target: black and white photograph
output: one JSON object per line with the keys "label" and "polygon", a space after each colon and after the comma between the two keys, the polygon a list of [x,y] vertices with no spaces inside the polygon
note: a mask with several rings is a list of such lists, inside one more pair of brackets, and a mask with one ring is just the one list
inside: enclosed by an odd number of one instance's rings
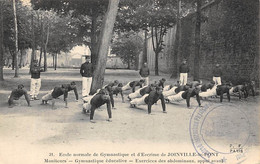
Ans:
{"label": "black and white photograph", "polygon": [[152,164],[260,164],[260,67],[260,58],[259,54],[260,44],[260,23],[260,0],[0,0],[0,164]]}

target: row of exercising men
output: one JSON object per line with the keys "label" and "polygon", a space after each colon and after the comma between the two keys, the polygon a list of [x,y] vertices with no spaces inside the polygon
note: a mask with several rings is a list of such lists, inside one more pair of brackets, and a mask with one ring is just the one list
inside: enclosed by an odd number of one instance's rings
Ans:
{"label": "row of exercising men", "polygon": [[[242,94],[247,97],[251,89],[254,96],[254,82],[248,83],[244,85],[239,85],[231,87],[232,84],[228,83],[220,85],[215,85],[213,81],[202,85],[201,81],[193,81],[185,85],[180,85],[179,82],[173,85],[164,86],[165,79],[163,78],[157,83],[151,84],[147,86],[142,87],[144,80],[137,81],[133,81],[124,86],[116,80],[116,81],[105,86],[95,94],[84,99],[83,108],[85,112],[90,111],[90,119],[92,123],[93,120],[95,109],[107,103],[107,109],[109,118],[108,121],[111,121],[112,116],[111,111],[111,106],[115,109],[114,105],[113,94],[121,94],[122,102],[124,102],[123,91],[126,91],[128,89],[132,89],[132,93],[129,94],[128,97],[131,107],[135,107],[135,105],[148,105],[148,114],[151,114],[151,109],[152,105],[156,103],[160,99],[161,101],[163,112],[166,113],[165,102],[172,102],[179,101],[185,99],[187,104],[187,107],[190,108],[190,98],[195,96],[199,106],[201,106],[200,97],[207,97],[216,95],[220,95],[220,101],[222,102],[224,92],[227,93],[228,99],[230,102],[230,94],[233,92],[238,92],[240,99]],[[69,84],[64,84],[59,87],[56,87],[52,90],[42,97],[42,104],[46,104],[48,100],[52,100],[52,108],[54,109],[55,100],[62,95],[64,95],[65,108],[68,104],[67,99],[69,91],[74,90],[75,96],[78,101],[78,95],[75,81]],[[18,89],[13,90],[9,98],[8,103],[11,108],[13,104],[13,100],[18,100],[24,94],[29,107],[30,105],[30,101],[27,94],[27,91],[25,90],[23,85],[18,85]],[[134,89],[136,86],[140,86],[140,89],[136,90]]]}

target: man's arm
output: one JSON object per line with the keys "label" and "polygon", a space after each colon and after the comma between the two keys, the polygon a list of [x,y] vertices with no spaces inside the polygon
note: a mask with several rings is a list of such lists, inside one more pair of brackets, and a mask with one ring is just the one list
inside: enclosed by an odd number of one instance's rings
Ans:
{"label": "man's arm", "polygon": [[75,86],[74,91],[76,99],[77,101],[78,99],[78,95],[77,88]]}
{"label": "man's arm", "polygon": [[133,84],[132,90],[133,94],[135,92],[136,82]]}
{"label": "man's arm", "polygon": [[124,102],[124,98],[123,93],[121,88],[120,87],[120,92],[122,100],[123,104]]}
{"label": "man's arm", "polygon": [[160,98],[162,106],[163,111],[165,112],[166,110],[165,102],[163,94],[162,96],[161,94]]}
{"label": "man's arm", "polygon": [[83,70],[83,65],[82,63],[80,70],[80,74],[83,76],[84,71],[83,73],[84,68]]}
{"label": "man's arm", "polygon": [[142,67],[139,71],[139,75],[142,76],[141,74],[142,70]]}
{"label": "man's arm", "polygon": [[199,94],[196,94],[196,99],[199,105],[200,106],[201,106]]}
{"label": "man's arm", "polygon": [[192,94],[188,93],[187,92],[186,102],[188,109],[190,106],[190,95]]}
{"label": "man's arm", "polygon": [[30,100],[28,94],[26,93],[28,92],[24,90],[24,95],[27,102],[28,106],[32,106],[30,104]]}
{"label": "man's arm", "polygon": [[106,103],[107,105],[107,109],[109,119],[110,118],[112,118],[111,105],[109,98]]}

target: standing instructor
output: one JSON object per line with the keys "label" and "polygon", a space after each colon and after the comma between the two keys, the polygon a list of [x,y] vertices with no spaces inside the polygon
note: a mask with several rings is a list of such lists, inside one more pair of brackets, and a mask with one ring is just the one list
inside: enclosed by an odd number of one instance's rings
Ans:
{"label": "standing instructor", "polygon": [[82,96],[84,97],[89,96],[91,86],[92,82],[92,78],[93,72],[94,71],[92,63],[89,61],[91,61],[90,56],[86,56],[86,62],[82,64],[80,69],[80,73],[82,76]]}
{"label": "standing instructor", "polygon": [[185,58],[179,68],[180,76],[180,85],[186,85],[187,84],[187,80],[189,71],[189,68],[187,64],[187,60]]}

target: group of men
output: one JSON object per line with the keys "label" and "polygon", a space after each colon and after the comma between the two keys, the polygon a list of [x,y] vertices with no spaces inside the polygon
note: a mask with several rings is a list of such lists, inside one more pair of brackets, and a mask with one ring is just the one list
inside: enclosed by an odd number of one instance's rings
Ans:
{"label": "group of men", "polygon": [[[223,100],[223,94],[227,94],[228,99],[230,102],[230,94],[239,93],[240,100],[243,94],[247,98],[251,89],[254,96],[255,86],[254,82],[246,83],[234,86],[230,83],[226,83],[222,84],[221,80],[222,72],[218,63],[213,72],[213,81],[204,84],[199,80],[188,82],[187,81],[189,70],[186,59],[179,67],[180,77],[176,84],[164,86],[166,79],[163,78],[156,82],[149,84],[149,78],[150,72],[146,62],[139,72],[141,80],[131,81],[124,85],[117,80],[108,84],[101,88],[94,94],[90,96],[90,90],[94,69],[89,57],[87,57],[86,62],[81,65],[80,72],[82,79],[82,88],[83,110],[84,113],[90,113],[90,121],[93,122],[94,113],[96,109],[105,104],[107,105],[108,121],[111,121],[112,116],[111,107],[115,110],[115,105],[113,95],[117,95],[120,94],[122,98],[122,102],[126,102],[124,100],[123,92],[131,89],[131,93],[128,96],[130,107],[136,107],[136,105],[147,105],[148,109],[148,114],[151,114],[152,105],[156,104],[159,99],[161,102],[163,113],[166,113],[166,107],[165,102],[169,102],[173,103],[182,100],[186,100],[187,107],[190,108],[190,98],[195,96],[199,106],[201,106],[200,100],[203,98],[215,96],[219,95],[221,103]],[[31,69],[31,99],[29,99],[29,96],[23,85],[18,85],[18,88],[13,90],[8,101],[9,107],[13,107],[13,100],[18,100],[23,95],[24,95],[29,107],[30,105],[30,101],[39,100],[38,96],[41,85],[40,73],[44,71],[39,66],[35,60]],[[52,100],[52,108],[55,109],[55,100],[64,94],[65,107],[68,108],[68,92],[73,90],[78,101],[79,100],[75,81],[68,84],[63,84],[53,89],[42,97],[42,104],[47,104],[48,100]],[[135,90],[137,86],[139,89]]]}

